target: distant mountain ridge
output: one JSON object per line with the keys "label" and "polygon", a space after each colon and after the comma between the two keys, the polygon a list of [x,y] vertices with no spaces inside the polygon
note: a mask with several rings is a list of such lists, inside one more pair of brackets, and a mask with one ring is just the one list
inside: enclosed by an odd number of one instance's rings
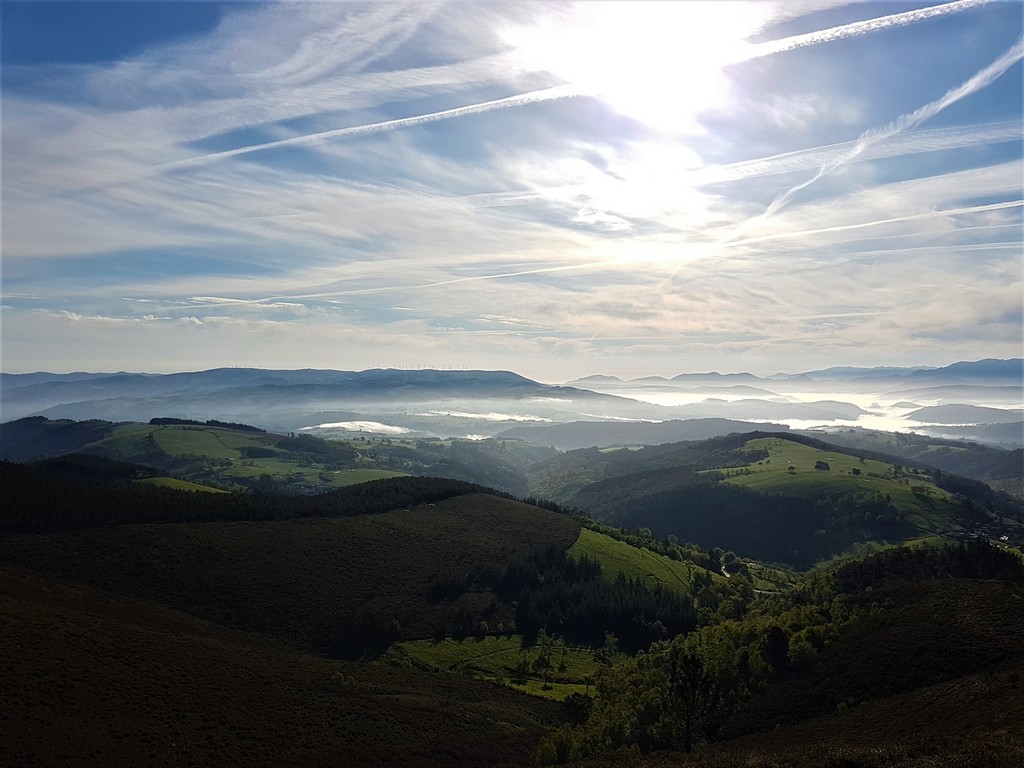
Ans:
{"label": "distant mountain ridge", "polygon": [[5,374],[2,383],[2,412],[4,421],[40,414],[51,418],[128,420],[145,421],[155,416],[198,418],[264,419],[259,426],[267,426],[266,418],[276,419],[273,426],[292,429],[303,426],[304,414],[326,410],[355,410],[349,405],[392,403],[433,403],[490,399],[514,402],[537,398],[551,402],[577,400],[606,403],[623,400],[618,397],[575,388],[543,384],[512,372],[470,370],[458,371],[375,369],[356,371],[222,368],[202,371],[167,374],[122,373],[81,378],[79,373],[66,378],[31,374]]}
{"label": "distant mountain ridge", "polygon": [[996,380],[1002,383],[1021,385],[1024,381],[1024,358],[1000,359],[987,358],[975,361],[959,361],[943,367],[927,366],[883,366],[869,367],[839,366],[794,373],[779,372],[769,376],[759,376],[748,372],[722,373],[716,371],[683,373],[668,378],[660,376],[648,376],[632,379],[623,379],[613,375],[597,374],[572,380],[567,385],[630,385],[651,382],[705,383],[758,382],[767,384],[772,382],[798,380],[827,381],[851,381],[861,379],[891,379],[919,387],[922,380],[946,383],[978,383]]}
{"label": "distant mountain ridge", "polygon": [[54,373],[0,374],[0,420],[7,422],[30,416],[76,420],[147,421],[154,416],[242,422],[277,431],[294,431],[324,423],[316,414],[338,412],[353,414],[349,421],[375,424],[394,434],[443,437],[487,437],[524,423],[615,422],[660,422],[706,418],[795,423],[853,422],[876,415],[866,398],[858,404],[837,399],[837,392],[881,397],[875,402],[920,400],[922,404],[1024,407],[1024,363],[1021,359],[961,361],[941,368],[833,368],[764,378],[750,373],[680,373],[671,378],[649,376],[626,381],[610,374],[595,374],[561,385],[542,383],[508,370],[371,369],[367,370],[224,368],[167,374],[141,373]]}

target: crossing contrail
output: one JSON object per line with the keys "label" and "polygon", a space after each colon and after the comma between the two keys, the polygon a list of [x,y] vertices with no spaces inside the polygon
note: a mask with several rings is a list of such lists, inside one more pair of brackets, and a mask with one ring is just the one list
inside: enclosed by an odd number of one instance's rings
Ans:
{"label": "crossing contrail", "polygon": [[1024,57],[1024,36],[996,60],[967,80],[937,99],[910,113],[905,114],[881,128],[867,131],[861,135],[850,149],[822,165],[812,177],[792,187],[776,197],[763,213],[741,224],[737,233],[726,242],[736,239],[751,225],[769,218],[791,202],[795,195],[841,167],[851,162],[875,144],[892,138],[908,130],[913,129],[958,101],[986,87]]}
{"label": "crossing contrail", "polygon": [[730,247],[818,234],[838,232],[866,228],[888,224],[924,219],[963,215],[1024,207],[1024,200],[1014,200],[996,203],[948,209],[941,209],[872,221],[790,232],[771,234],[727,242]]}
{"label": "crossing contrail", "polygon": [[[315,145],[324,141],[378,133],[454,118],[523,106],[528,104],[598,94],[570,83],[550,88],[430,113],[367,124],[323,131],[211,153],[155,166],[158,171],[187,167],[277,148]],[[989,3],[994,0],[957,0],[941,5],[857,22],[750,46],[740,61],[749,60],[806,47],[862,35],[884,29],[903,26],[950,14],[964,11]]]}

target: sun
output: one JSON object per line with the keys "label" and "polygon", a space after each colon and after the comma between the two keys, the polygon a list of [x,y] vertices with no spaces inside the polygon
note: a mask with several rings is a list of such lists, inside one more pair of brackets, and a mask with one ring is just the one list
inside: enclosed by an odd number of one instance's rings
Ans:
{"label": "sun", "polygon": [[701,132],[696,119],[701,113],[727,104],[730,86],[723,70],[728,65],[749,58],[750,44],[745,41],[765,23],[767,12],[765,4],[750,2],[723,2],[716,0],[675,2],[668,0],[657,2],[580,2],[529,27],[519,27],[505,35],[513,47],[518,65],[526,70],[545,71],[601,99],[615,110],[660,131],[675,133]]}

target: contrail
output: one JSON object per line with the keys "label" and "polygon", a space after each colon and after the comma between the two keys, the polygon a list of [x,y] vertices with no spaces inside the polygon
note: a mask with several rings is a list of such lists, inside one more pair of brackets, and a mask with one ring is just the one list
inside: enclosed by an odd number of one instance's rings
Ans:
{"label": "contrail", "polygon": [[936,210],[867,222],[791,232],[774,234],[737,240],[732,240],[727,243],[729,247],[817,234],[829,233],[859,229],[894,223],[947,216],[954,216],[1024,207],[1024,199],[997,203],[951,209]]}
{"label": "contrail", "polygon": [[555,267],[538,268],[513,272],[481,275],[452,279],[416,286],[416,288],[430,288],[466,282],[506,278],[527,275],[558,272],[605,266],[608,262],[595,261],[584,263]]}
{"label": "contrail", "polygon": [[[1018,121],[1006,121],[975,126],[929,129],[905,133],[882,145],[873,146],[859,156],[858,160],[872,160],[1012,141],[1020,142],[1024,137],[1024,128]],[[680,181],[697,186],[703,186],[751,178],[819,169],[822,165],[849,151],[857,140],[852,140],[775,155],[685,171],[679,176]],[[564,197],[587,193],[587,184],[572,184],[526,190],[458,195],[454,197],[484,208],[518,205],[558,195]]]}
{"label": "contrail", "polygon": [[[1017,120],[973,126],[931,129],[918,131],[896,137],[882,146],[874,146],[861,153],[859,160],[884,159],[920,153],[934,152],[973,146],[1021,140],[1024,136],[1024,128]],[[815,169],[850,151],[856,140],[854,140],[705,168],[692,172],[695,183],[702,185],[748,178]]]}
{"label": "contrail", "polygon": [[232,149],[155,166],[163,170],[183,167],[276,148],[312,145],[331,139],[384,132],[421,124],[535,103],[584,95],[588,92],[572,85],[563,85],[508,97],[431,113],[362,125],[336,129]]}
{"label": "contrail", "polygon": [[950,90],[943,96],[910,113],[906,113],[882,128],[870,130],[862,134],[850,149],[821,166],[814,176],[779,195],[762,214],[741,224],[738,231],[726,243],[740,236],[741,232],[753,224],[771,217],[790,202],[795,195],[859,156],[874,145],[917,127],[949,106],[987,86],[1024,57],[1024,37],[1020,37],[1010,49],[992,63],[958,86]]}
{"label": "contrail", "polygon": [[[540,102],[596,94],[572,84],[569,84],[427,114],[320,132],[274,141],[251,145],[158,165],[153,170],[164,170],[190,166],[281,147],[313,145],[328,140],[395,130],[420,124]],[[879,30],[906,25],[966,10],[986,4],[994,0],[958,0],[943,5],[866,20],[750,46],[740,61],[749,60],[810,46],[862,35]]]}
{"label": "contrail", "polygon": [[987,4],[994,0],[958,0],[946,4],[852,23],[763,43],[752,46],[747,55],[746,60],[789,51],[804,47],[862,35],[884,29],[902,26],[942,16],[967,10]]}

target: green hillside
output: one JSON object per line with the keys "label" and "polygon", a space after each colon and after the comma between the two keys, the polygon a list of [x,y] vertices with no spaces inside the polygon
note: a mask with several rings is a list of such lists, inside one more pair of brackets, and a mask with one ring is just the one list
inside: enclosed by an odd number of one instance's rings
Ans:
{"label": "green hillside", "polygon": [[813,499],[836,498],[851,495],[862,498],[884,497],[897,513],[924,532],[933,533],[947,532],[954,524],[956,497],[932,483],[931,475],[916,469],[851,455],[834,448],[826,449],[782,439],[758,438],[747,442],[743,449],[764,457],[737,469],[724,471],[726,482],[763,492],[773,492]]}
{"label": "green hillside", "polygon": [[[72,455],[30,466],[1,463],[0,617],[0,765],[183,765],[520,766],[585,757],[631,765],[753,766],[820,766],[823,756],[849,768],[939,765],[1010,766],[1021,754],[1020,637],[1024,629],[1024,566],[1018,555],[979,539],[949,547],[894,548],[802,574],[642,528],[624,531],[492,494],[457,481],[402,476],[354,485],[316,496],[193,492],[170,487],[151,470],[94,456]],[[656,467],[617,457],[619,474],[605,479],[615,503],[665,500],[715,512],[718,531],[772,546],[818,519],[842,521],[832,496],[756,492],[735,481],[771,475],[760,462],[787,463],[832,459],[828,471],[859,481],[852,469],[880,466],[839,458],[827,446],[747,444],[763,435],[654,453]],[[737,460],[732,469],[707,474],[704,464]],[[681,454],[698,459],[689,469],[670,465]]]}
{"label": "green hillside", "polygon": [[826,432],[805,432],[810,436],[856,450],[882,453],[921,465],[962,476],[995,484],[1018,482],[1024,477],[1024,449],[1005,450],[962,440],[941,439],[912,433],[878,431],[859,428]]}
{"label": "green hillside", "polygon": [[716,582],[726,582],[726,577],[719,573],[713,573],[688,561],[674,560],[644,548],[636,547],[585,527],[569,551],[575,558],[587,557],[601,564],[603,577],[613,580],[620,576],[630,579],[640,579],[651,587],[659,587],[685,594],[693,594],[695,578],[697,573]]}
{"label": "green hillside", "polygon": [[392,645],[380,661],[395,666],[461,674],[502,684],[527,693],[559,701],[574,693],[583,694],[588,692],[602,666],[595,657],[593,649],[569,645],[560,639],[548,639],[532,646],[525,646],[521,635],[506,636],[482,636],[471,639],[420,640],[399,642]]}
{"label": "green hillside", "polygon": [[146,465],[184,480],[231,490],[306,494],[321,493],[367,480],[406,474],[446,477],[484,485],[520,496],[528,495],[525,467],[553,456],[557,451],[514,440],[451,440],[360,437],[348,440],[325,440],[305,434],[295,436],[269,433],[244,425],[212,421],[203,423],[174,419],[155,419],[148,423],[77,422],[34,417],[4,424],[0,437],[0,458],[24,462],[73,453],[86,453],[126,462]]}
{"label": "green hillside", "polygon": [[155,477],[138,480],[139,484],[140,483],[177,490],[195,492],[224,493],[228,492],[222,489],[169,477]]}
{"label": "green hillside", "polygon": [[807,568],[822,560],[872,546],[883,546],[940,535],[979,535],[1016,541],[1023,533],[1024,506],[981,483],[830,445],[804,436],[755,433],[705,441],[610,452],[589,449],[573,452],[531,468],[531,489],[598,520],[627,529],[648,529],[658,538],[672,536],[707,549],[720,548],[760,560]]}

